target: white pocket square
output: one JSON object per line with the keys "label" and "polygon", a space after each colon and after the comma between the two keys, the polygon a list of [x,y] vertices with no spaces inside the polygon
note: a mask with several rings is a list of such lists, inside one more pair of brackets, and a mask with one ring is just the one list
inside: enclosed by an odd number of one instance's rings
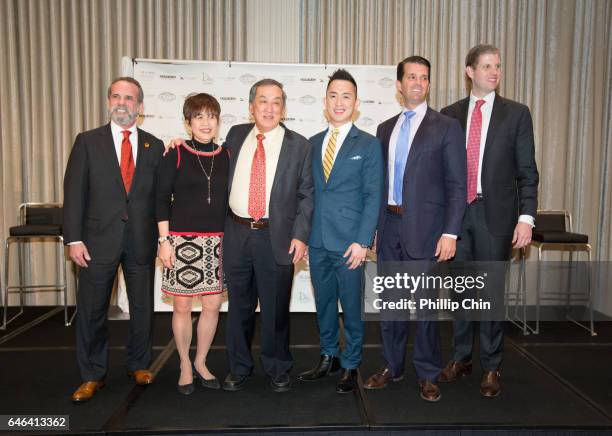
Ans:
{"label": "white pocket square", "polygon": [[361,155],[357,155],[352,157],[348,158],[351,160],[358,160],[362,159],[362,156]]}

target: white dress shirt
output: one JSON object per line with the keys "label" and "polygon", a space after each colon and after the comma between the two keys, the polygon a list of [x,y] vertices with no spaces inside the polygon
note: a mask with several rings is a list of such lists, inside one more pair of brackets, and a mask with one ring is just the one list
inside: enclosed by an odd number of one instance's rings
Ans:
{"label": "white dress shirt", "polygon": [[[478,98],[471,93],[469,102],[466,133],[466,149],[469,135],[469,132],[472,115],[477,100],[484,100],[485,102],[481,107],[482,119],[482,123],[480,141],[479,160],[477,182],[477,193],[482,194],[482,187],[481,178],[483,158],[484,154],[488,130],[490,123],[495,97],[495,91],[493,91],[481,98]],[[529,224],[533,227],[535,222],[535,218],[529,215],[519,215],[519,221]]]}
{"label": "white dress shirt", "polygon": [[330,124],[327,132],[323,140],[321,154],[322,152],[322,163],[325,156],[326,149],[330,138],[334,129],[338,129],[338,134],[336,140],[336,146],[333,158],[334,163],[339,151],[351,128],[352,128],[353,124],[352,122],[348,122],[338,127],[335,127]]}
{"label": "white dress shirt", "polygon": [[[256,136],[260,133],[255,125],[247,136],[240,150],[235,169],[230,192],[229,205],[234,214],[244,218],[250,218],[248,211],[248,204],[250,180],[252,163],[255,152],[257,148],[257,140]],[[279,125],[276,128],[264,134],[263,146],[265,153],[266,185],[266,209],[263,218],[269,218],[269,205],[272,187],[275,175],[285,133],[285,129]]]}
{"label": "white dress shirt", "polygon": [[121,153],[123,137],[123,130],[130,130],[130,135],[129,137],[132,148],[132,154],[134,161],[134,165],[136,165],[138,148],[138,134],[136,124],[131,127],[127,129],[123,128],[112,121],[110,123],[113,140],[117,157],[119,164],[121,163]]}
{"label": "white dress shirt", "polygon": [[[397,142],[401,127],[404,121],[406,112],[410,111],[410,109],[404,108],[395,125],[389,141],[388,166],[388,178],[389,182],[388,193],[388,204],[393,205],[397,205],[393,199],[394,182],[395,153],[397,146]],[[415,114],[410,121],[410,131],[408,148],[410,150],[413,140],[420,125],[427,111],[427,102],[425,101],[414,109]]]}

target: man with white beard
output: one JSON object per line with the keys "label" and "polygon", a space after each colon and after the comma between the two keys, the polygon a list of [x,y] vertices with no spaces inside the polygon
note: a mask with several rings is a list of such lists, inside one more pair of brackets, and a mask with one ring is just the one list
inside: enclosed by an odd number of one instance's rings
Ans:
{"label": "man with white beard", "polygon": [[153,382],[153,375],[148,369],[151,360],[154,264],[157,250],[157,230],[155,212],[155,189],[158,169],[163,150],[163,143],[151,134],[137,128],[136,122],[143,109],[143,92],[139,82],[130,77],[119,77],[112,82],[108,90],[108,107],[110,122],[104,126],[78,134],[70,155],[64,181],[64,239],[69,248],[69,256],[80,268],[77,298],[76,347],[77,360],[83,383],[72,395],[72,401],[78,403],[88,401],[105,383],[108,364],[108,344],[106,320],[113,284],[120,264],[126,281],[130,313],[126,365],[128,373],[140,386]]}

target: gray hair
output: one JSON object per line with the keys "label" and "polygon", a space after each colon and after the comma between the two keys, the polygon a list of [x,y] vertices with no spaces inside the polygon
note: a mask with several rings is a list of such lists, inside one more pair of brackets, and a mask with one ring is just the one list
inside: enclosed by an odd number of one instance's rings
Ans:
{"label": "gray hair", "polygon": [[286,98],[287,100],[286,94],[281,83],[274,79],[269,78],[265,78],[253,84],[250,90],[249,95],[249,102],[250,104],[254,102],[255,97],[258,87],[263,86],[276,86],[280,88],[282,93],[283,107],[286,107]]}
{"label": "gray hair", "polygon": [[138,92],[137,99],[138,103],[142,103],[144,99],[144,93],[140,83],[132,77],[126,76],[118,77],[114,79],[108,87],[107,96],[110,100],[112,86],[116,83],[122,81],[130,83],[134,85],[138,88]]}

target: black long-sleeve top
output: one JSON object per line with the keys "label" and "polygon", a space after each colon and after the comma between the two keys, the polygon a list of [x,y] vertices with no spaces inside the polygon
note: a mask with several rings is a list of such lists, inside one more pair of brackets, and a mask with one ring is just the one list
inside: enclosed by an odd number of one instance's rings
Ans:
{"label": "black long-sleeve top", "polygon": [[[188,141],[188,147],[180,146],[170,150],[162,159],[160,167],[157,191],[156,211],[157,221],[169,221],[169,228],[171,232],[199,233],[212,233],[223,232],[228,203],[228,185],[229,159],[227,150],[212,143],[204,144],[194,141]],[[197,151],[209,153],[218,148],[222,149],[214,157],[214,162],[210,183],[210,205],[207,200],[209,195],[207,178],[204,172],[211,174],[212,156],[205,156],[197,153]]]}

